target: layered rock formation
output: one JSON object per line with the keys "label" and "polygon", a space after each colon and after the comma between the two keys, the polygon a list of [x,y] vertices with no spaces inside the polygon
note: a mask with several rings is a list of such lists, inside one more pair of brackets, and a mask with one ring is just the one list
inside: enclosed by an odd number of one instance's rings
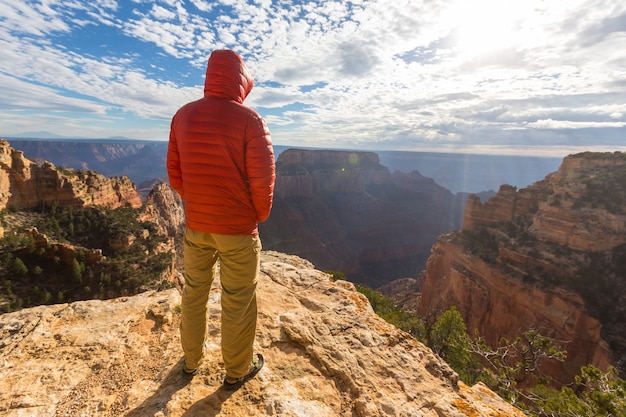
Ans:
{"label": "layered rock formation", "polygon": [[140,207],[142,203],[133,183],[126,177],[107,178],[93,171],[78,171],[71,169],[58,169],[49,162],[43,162],[39,164],[25,157],[22,151],[11,148],[8,142],[0,139],[0,209],[18,209],[35,208],[39,203],[51,204],[56,203],[62,206],[69,206],[80,207],[88,205],[99,205],[109,208],[115,208],[125,206]]}
{"label": "layered rock formation", "polygon": [[[438,235],[460,228],[466,195],[454,195],[417,172],[390,174],[388,169],[380,164],[377,154],[368,152],[287,149],[279,155],[274,209],[268,221],[261,225],[264,247],[302,256],[313,261],[323,269],[342,271],[352,279],[376,287],[397,278],[415,276],[423,269],[431,247]],[[104,201],[115,195],[104,185],[78,190],[79,182],[97,183],[102,181],[78,177],[93,174],[92,170],[108,175],[128,175],[137,182],[141,180],[138,191],[145,200],[158,181],[155,176],[164,177],[166,143],[133,143],[108,141],[95,143],[89,141],[59,142],[14,140],[36,164],[32,165],[51,178],[45,183],[39,181],[36,187],[29,187],[30,194],[38,190],[39,195],[33,197],[13,196],[11,208],[30,206],[34,200],[57,201],[63,204],[106,204],[113,207],[116,200]],[[44,160],[53,161],[56,165],[83,169],[79,171],[59,168]],[[91,201],[80,202],[89,195],[93,195]]]}
{"label": "layered rock formation", "polygon": [[380,164],[377,155],[371,152],[287,149],[281,153],[277,161],[277,174],[274,205],[269,219],[260,226],[264,247],[305,257],[323,269],[343,272],[352,279],[376,287],[398,278],[416,276],[425,264],[430,248],[439,234],[459,228],[464,198],[453,195],[416,171],[406,174],[398,172],[391,174],[388,169]]}
{"label": "layered rock formation", "polygon": [[29,140],[11,139],[10,143],[13,148],[22,150],[29,158],[35,161],[50,161],[59,166],[81,170],[91,170],[102,174],[108,177],[127,176],[136,184],[157,178],[166,179],[165,158],[168,142],[119,140],[91,140],[59,141]]}
{"label": "layered rock formation", "polygon": [[433,248],[425,270],[426,276],[418,311],[424,316],[455,306],[462,314],[470,331],[477,328],[493,346],[502,336],[511,339],[532,328],[554,338],[568,351],[568,358],[563,365],[552,364],[546,371],[563,383],[570,381],[582,365],[592,364],[602,369],[613,363],[624,374],[626,353],[626,310],[625,306],[626,268],[626,155],[622,153],[586,154],[567,156],[557,172],[522,190],[503,185],[497,195],[482,205],[477,197],[469,198],[461,231],[441,236]]}
{"label": "layered rock formation", "polygon": [[[177,283],[176,267],[182,262],[175,244],[184,224],[182,204],[177,194],[167,184],[158,184],[152,191],[140,209],[106,210],[100,206],[63,207],[64,202],[35,210],[14,211],[10,210],[0,212],[0,237],[6,233],[6,239],[0,242],[0,313],[41,304],[97,298],[103,299],[132,294],[150,289],[168,288]],[[37,200],[36,205],[50,202]],[[50,195],[41,191],[39,195]]]}
{"label": "layered rock formation", "polygon": [[185,215],[182,201],[179,195],[168,185],[163,182],[154,186],[148,195],[146,201],[146,209],[142,217],[143,219],[157,223],[160,233],[171,237],[174,237],[180,234],[185,223]]}
{"label": "layered rock formation", "polygon": [[220,286],[216,280],[209,304],[205,358],[198,375],[191,379],[181,375],[181,353],[178,330],[180,296],[176,289],[107,301],[89,301],[38,307],[0,316],[0,351],[3,361],[0,371],[0,413],[6,417],[95,415],[102,416],[330,416],[433,416],[443,417],[476,416],[523,417],[522,413],[496,396],[481,383],[470,388],[459,382],[450,368],[425,347],[381,319],[374,313],[366,299],[347,282],[334,281],[302,259],[277,253],[263,252],[259,285],[259,323],[255,349],[266,357],[266,365],[256,378],[234,393],[225,392],[221,387],[224,374],[220,351]]}

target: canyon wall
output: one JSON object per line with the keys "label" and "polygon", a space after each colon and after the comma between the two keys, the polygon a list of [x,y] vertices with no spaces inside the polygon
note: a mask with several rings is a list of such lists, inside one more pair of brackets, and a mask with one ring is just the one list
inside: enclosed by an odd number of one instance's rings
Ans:
{"label": "canyon wall", "polygon": [[426,277],[418,308],[421,315],[428,315],[455,306],[462,314],[470,331],[477,329],[494,346],[501,337],[512,339],[531,328],[556,339],[569,353],[564,364],[551,364],[546,371],[562,382],[569,382],[582,365],[592,364],[602,369],[613,363],[623,374],[626,369],[626,313],[625,309],[626,265],[626,153],[586,153],[566,157],[558,171],[524,189],[503,185],[495,197],[482,204],[476,196],[468,198],[462,229],[439,237],[431,252],[425,271]]}
{"label": "canyon wall", "polygon": [[39,203],[50,204],[57,203],[62,206],[69,206],[80,207],[88,205],[99,205],[109,208],[115,208],[125,206],[140,207],[142,203],[134,184],[126,177],[120,177],[108,178],[93,171],[79,171],[71,169],[57,169],[51,162],[43,162],[39,164],[25,157],[22,151],[11,148],[8,142],[0,139],[0,209],[9,208],[15,210],[20,209],[35,208]]}
{"label": "canyon wall", "polygon": [[278,156],[274,204],[270,218],[259,226],[265,248],[302,256],[310,260],[319,268],[343,272],[352,280],[376,287],[398,278],[415,277],[425,264],[430,248],[439,234],[457,229],[460,225],[464,196],[456,196],[415,171],[411,173],[391,172],[379,163],[378,155],[371,152],[287,149]]}
{"label": "canyon wall", "polygon": [[559,288],[542,288],[535,285],[528,285],[498,265],[493,265],[467,253],[449,236],[442,236],[433,248],[426,267],[426,277],[418,307],[419,314],[425,317],[444,310],[454,305],[464,318],[468,330],[472,335],[476,328],[490,346],[496,346],[501,338],[513,339],[530,329],[538,330],[541,334],[554,338],[560,346],[568,352],[565,363],[550,362],[543,365],[542,372],[553,377],[560,383],[569,383],[583,365],[592,364],[604,370],[614,361],[609,344],[602,338],[602,326],[598,319],[592,317],[583,300],[578,294]]}

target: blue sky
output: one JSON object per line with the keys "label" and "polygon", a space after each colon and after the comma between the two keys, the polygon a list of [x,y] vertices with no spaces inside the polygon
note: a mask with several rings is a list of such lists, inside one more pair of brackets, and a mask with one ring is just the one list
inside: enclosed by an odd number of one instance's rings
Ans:
{"label": "blue sky", "polygon": [[626,150],[626,2],[611,0],[385,0],[325,1],[77,0],[0,0],[0,136],[43,131],[67,137],[100,138],[119,136],[140,139],[167,140],[171,117],[182,104],[201,97],[206,60],[213,49],[233,49],[243,56],[255,77],[255,87],[246,102],[266,118],[276,145],[361,149],[563,155],[575,152]]}

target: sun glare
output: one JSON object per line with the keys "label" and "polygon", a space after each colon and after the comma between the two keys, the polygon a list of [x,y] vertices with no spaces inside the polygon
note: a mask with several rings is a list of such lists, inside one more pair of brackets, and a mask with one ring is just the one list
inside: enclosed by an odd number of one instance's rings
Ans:
{"label": "sun glare", "polygon": [[456,24],[454,32],[453,47],[459,54],[471,57],[485,54],[506,48],[514,47],[523,41],[524,28],[533,18],[533,1],[483,0],[477,1],[460,1],[455,7],[454,13]]}

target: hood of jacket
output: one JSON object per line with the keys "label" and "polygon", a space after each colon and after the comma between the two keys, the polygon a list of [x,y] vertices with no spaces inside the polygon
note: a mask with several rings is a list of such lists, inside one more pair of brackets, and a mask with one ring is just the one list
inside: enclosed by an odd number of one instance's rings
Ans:
{"label": "hood of jacket", "polygon": [[254,82],[250,71],[240,55],[233,51],[229,50],[216,50],[211,53],[208,62],[205,80],[204,96],[214,96],[228,98],[238,102],[242,103],[253,88]]}

